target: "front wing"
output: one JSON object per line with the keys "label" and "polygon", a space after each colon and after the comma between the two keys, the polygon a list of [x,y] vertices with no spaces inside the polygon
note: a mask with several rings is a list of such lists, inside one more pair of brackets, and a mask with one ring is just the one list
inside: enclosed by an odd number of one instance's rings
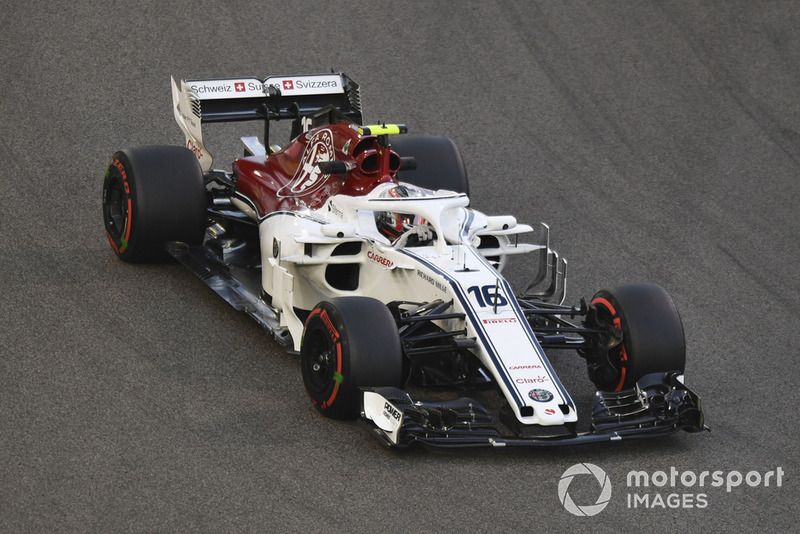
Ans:
{"label": "front wing", "polygon": [[364,390],[362,416],[374,425],[376,432],[388,446],[402,448],[418,445],[442,448],[502,447],[507,446],[536,447],[561,446],[662,436],[680,430],[693,432],[706,430],[699,397],[685,386],[677,372],[649,374],[640,379],[635,388],[618,392],[597,392],[593,401],[591,426],[588,432],[579,433],[568,427],[551,428],[534,426],[517,430],[516,435],[503,432],[496,417],[475,400],[464,398],[451,401],[427,403],[413,401],[405,391],[394,388],[368,388]]}

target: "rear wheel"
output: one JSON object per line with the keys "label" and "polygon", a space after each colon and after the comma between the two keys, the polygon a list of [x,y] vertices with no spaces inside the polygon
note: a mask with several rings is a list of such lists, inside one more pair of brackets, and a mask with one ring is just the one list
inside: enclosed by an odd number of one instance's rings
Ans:
{"label": "rear wheel", "polygon": [[391,148],[402,157],[414,157],[418,167],[414,170],[398,171],[398,180],[432,190],[444,189],[461,193],[469,194],[469,188],[466,170],[460,152],[452,139],[438,136],[400,136],[393,139]]}
{"label": "rear wheel", "polygon": [[665,289],[655,284],[640,283],[624,285],[612,290],[603,290],[597,293],[592,300],[592,312],[586,326],[604,329],[614,333],[606,338],[588,360],[589,377],[600,391],[618,391],[634,387],[639,379],[650,373],[676,371],[683,373],[685,366],[685,338],[681,320],[673,301]]}
{"label": "rear wheel", "polygon": [[169,241],[181,241],[192,245],[202,243],[205,229],[206,207],[206,195],[202,171],[196,157],[188,149],[177,146],[151,146],[119,151],[114,154],[107,168],[103,188],[103,216],[107,236],[112,248],[121,260],[131,262],[154,261],[166,259],[165,245]]}
{"label": "rear wheel", "polygon": [[402,374],[402,350],[397,326],[388,308],[378,300],[365,297],[344,297],[322,302],[315,307],[307,318],[303,334],[301,352],[301,365],[304,384],[308,394],[317,409],[326,416],[337,419],[353,419],[359,416],[361,408],[361,387],[400,387]]}

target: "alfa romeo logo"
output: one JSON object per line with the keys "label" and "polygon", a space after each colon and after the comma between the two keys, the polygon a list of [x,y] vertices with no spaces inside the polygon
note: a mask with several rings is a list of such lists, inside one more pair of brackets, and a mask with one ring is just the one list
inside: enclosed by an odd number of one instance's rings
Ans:
{"label": "alfa romeo logo", "polygon": [[301,160],[291,181],[276,192],[279,198],[285,198],[291,196],[304,196],[316,192],[326,183],[330,175],[323,174],[317,165],[321,162],[327,162],[335,159],[335,152],[332,132],[328,129],[324,129],[315,133],[312,138],[308,141]]}
{"label": "alfa romeo logo", "polygon": [[553,395],[550,391],[543,389],[532,389],[528,394],[530,398],[535,401],[542,402],[548,402],[553,399]]}
{"label": "alfa romeo logo", "polygon": [[[609,478],[603,469],[591,463],[579,463],[568,468],[563,474],[559,482],[558,489],[558,494],[560,501],[567,511],[577,516],[593,516],[604,510],[610,499],[612,490]],[[568,491],[570,485],[574,477],[580,475],[593,475],[597,481],[601,488],[599,496],[594,504],[586,505],[579,505],[574,502]]]}

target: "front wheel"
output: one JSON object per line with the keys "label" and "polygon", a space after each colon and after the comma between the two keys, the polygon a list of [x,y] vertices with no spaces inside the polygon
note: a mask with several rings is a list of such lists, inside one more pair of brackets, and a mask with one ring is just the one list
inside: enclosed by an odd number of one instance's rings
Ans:
{"label": "front wheel", "polygon": [[396,324],[388,308],[378,300],[365,297],[343,297],[321,302],[312,310],[306,321],[301,344],[301,367],[305,388],[315,407],[324,415],[336,419],[354,419],[361,413],[361,387],[400,387],[402,374],[402,348]]}
{"label": "front wheel", "polygon": [[633,387],[639,379],[650,373],[676,371],[684,373],[686,352],[684,332],[681,320],[674,303],[668,293],[660,286],[651,283],[626,284],[611,290],[602,290],[595,295],[591,303],[591,312],[587,320],[587,327],[603,330],[610,333],[600,340],[596,349],[587,359],[589,377],[600,391],[619,391]]}

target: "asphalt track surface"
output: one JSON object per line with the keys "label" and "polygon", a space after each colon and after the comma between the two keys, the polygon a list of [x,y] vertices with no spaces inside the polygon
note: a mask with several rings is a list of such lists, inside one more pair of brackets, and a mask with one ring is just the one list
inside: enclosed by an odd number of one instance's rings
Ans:
{"label": "asphalt track surface", "polygon": [[[0,10],[0,277],[0,532],[338,531],[389,532],[537,531],[793,531],[798,521],[798,357],[800,353],[800,211],[800,5],[795,2],[311,2],[12,2]],[[177,265],[130,266],[117,260],[105,240],[100,210],[101,176],[112,153],[123,146],[182,143],[170,106],[169,75],[187,78],[322,72],[342,70],[362,85],[366,121],[407,122],[412,132],[450,135],[461,148],[469,171],[474,206],[483,211],[550,223],[553,246],[570,260],[569,302],[622,282],[654,281],[669,289],[681,312],[688,341],[687,383],[702,396],[711,433],[675,435],[666,439],[564,449],[397,453],[383,448],[362,422],[340,423],[319,417],[304,394],[299,365],[251,322]],[[559,501],[558,484],[566,468],[588,462],[606,470],[613,490],[606,509],[592,517],[575,517]],[[581,408],[588,408],[592,391],[579,357],[563,353],[552,363]],[[591,476],[575,477],[568,493],[579,505],[594,504],[601,487]],[[629,471],[672,472],[680,474],[662,487],[628,487]],[[208,142],[224,168],[224,152],[238,153],[235,128]],[[702,471],[721,471],[726,485],[699,487]],[[524,264],[507,273],[518,288],[525,280]]]}

